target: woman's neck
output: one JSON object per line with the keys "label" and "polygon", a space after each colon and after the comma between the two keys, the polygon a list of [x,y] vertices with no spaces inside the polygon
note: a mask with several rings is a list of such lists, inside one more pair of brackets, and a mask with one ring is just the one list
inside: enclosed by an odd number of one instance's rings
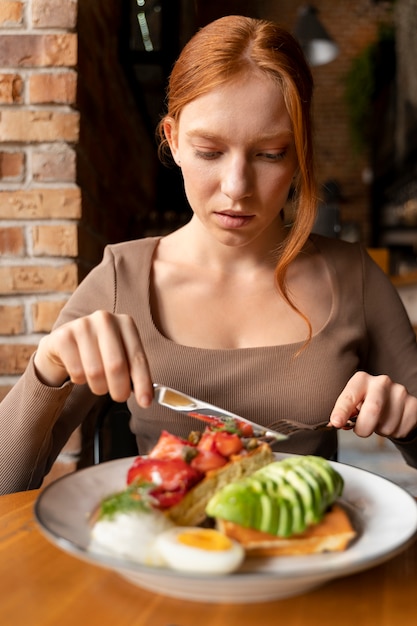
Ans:
{"label": "woman's neck", "polygon": [[171,259],[176,258],[183,263],[188,263],[225,273],[236,273],[252,271],[258,269],[275,269],[279,253],[279,247],[285,236],[285,229],[281,220],[273,224],[270,228],[255,239],[246,244],[236,245],[228,245],[217,239],[205,229],[197,217],[194,217],[183,227],[164,238],[162,253],[169,255]]}

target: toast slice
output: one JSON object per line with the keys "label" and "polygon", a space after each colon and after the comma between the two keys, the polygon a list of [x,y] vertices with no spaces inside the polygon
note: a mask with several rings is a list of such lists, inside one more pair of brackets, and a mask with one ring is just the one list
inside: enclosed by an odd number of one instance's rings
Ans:
{"label": "toast slice", "polygon": [[268,444],[264,443],[253,450],[244,454],[232,456],[230,461],[222,467],[218,469],[209,471],[201,482],[200,482],[189,491],[179,503],[168,509],[166,513],[171,520],[178,525],[183,526],[196,526],[204,522],[207,516],[205,509],[208,502],[214,493],[229,483],[237,481],[245,477],[250,475],[257,470],[272,462],[274,459],[273,453]]}
{"label": "toast slice", "polygon": [[356,532],[346,511],[338,504],[334,504],[319,523],[311,526],[304,532],[287,537],[280,537],[254,529],[244,527],[234,523],[220,519],[216,520],[218,529],[228,537],[237,541],[243,546],[248,556],[257,557],[266,557],[294,555],[303,555],[327,552],[344,551],[356,536]]}

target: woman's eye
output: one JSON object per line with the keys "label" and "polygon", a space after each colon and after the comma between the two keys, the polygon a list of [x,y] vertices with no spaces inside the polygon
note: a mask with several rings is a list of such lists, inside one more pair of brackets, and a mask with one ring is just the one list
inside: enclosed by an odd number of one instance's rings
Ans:
{"label": "woman's eye", "polygon": [[206,150],[208,151],[201,150],[197,150],[196,149],[195,154],[198,158],[200,158],[208,160],[212,160],[216,158],[220,155],[220,152],[216,151],[212,151]]}
{"label": "woman's eye", "polygon": [[267,152],[263,152],[257,154],[266,160],[277,161],[281,160],[285,157],[286,153],[286,150],[284,151],[271,153]]}

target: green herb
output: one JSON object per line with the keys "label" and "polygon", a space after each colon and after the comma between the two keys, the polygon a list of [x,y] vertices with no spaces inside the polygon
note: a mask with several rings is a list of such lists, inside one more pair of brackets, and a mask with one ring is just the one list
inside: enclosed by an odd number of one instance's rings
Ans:
{"label": "green herb", "polygon": [[126,490],[112,495],[104,499],[101,503],[99,513],[99,519],[113,519],[116,514],[120,512],[126,513],[138,511],[143,512],[150,512],[155,501],[149,492],[155,486],[151,483],[132,483]]}
{"label": "green herb", "polygon": [[189,446],[185,445],[182,450],[182,457],[185,462],[189,464],[198,454],[199,453],[198,449],[194,446]]}
{"label": "green herb", "polygon": [[209,426],[210,430],[217,432],[226,432],[230,434],[236,434],[240,436],[241,432],[238,421],[235,418],[229,417],[222,418],[223,423],[219,422],[218,424],[214,424]]}

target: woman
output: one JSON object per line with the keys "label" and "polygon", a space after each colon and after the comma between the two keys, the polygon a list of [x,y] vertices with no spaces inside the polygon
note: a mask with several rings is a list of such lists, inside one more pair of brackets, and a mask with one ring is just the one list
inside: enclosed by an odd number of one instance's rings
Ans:
{"label": "woman", "polygon": [[[173,70],[169,85],[167,114],[160,123],[161,152],[169,151],[182,174],[193,217],[185,226],[165,237],[150,238],[107,247],[103,261],[83,282],[64,309],[52,333],[43,338],[24,375],[1,405],[1,491],[38,487],[71,432],[85,419],[99,413],[108,395],[118,402],[127,400],[140,452],[145,454],[155,442],[162,428],[185,437],[198,424],[152,402],[152,381],[163,383],[267,425],[284,416],[314,424],[328,415],[335,426],[342,427],[352,415],[358,413],[355,432],[364,438],[375,432],[394,440],[408,462],[417,467],[417,350],[413,332],[403,308],[389,281],[359,246],[310,235],[316,204],[310,117],[312,82],[310,71],[294,38],[275,24],[230,15],[205,27],[186,45]],[[300,433],[280,445],[280,450],[334,456],[338,448],[336,431]],[[291,195],[295,217],[291,228],[285,226],[282,213]]]}

